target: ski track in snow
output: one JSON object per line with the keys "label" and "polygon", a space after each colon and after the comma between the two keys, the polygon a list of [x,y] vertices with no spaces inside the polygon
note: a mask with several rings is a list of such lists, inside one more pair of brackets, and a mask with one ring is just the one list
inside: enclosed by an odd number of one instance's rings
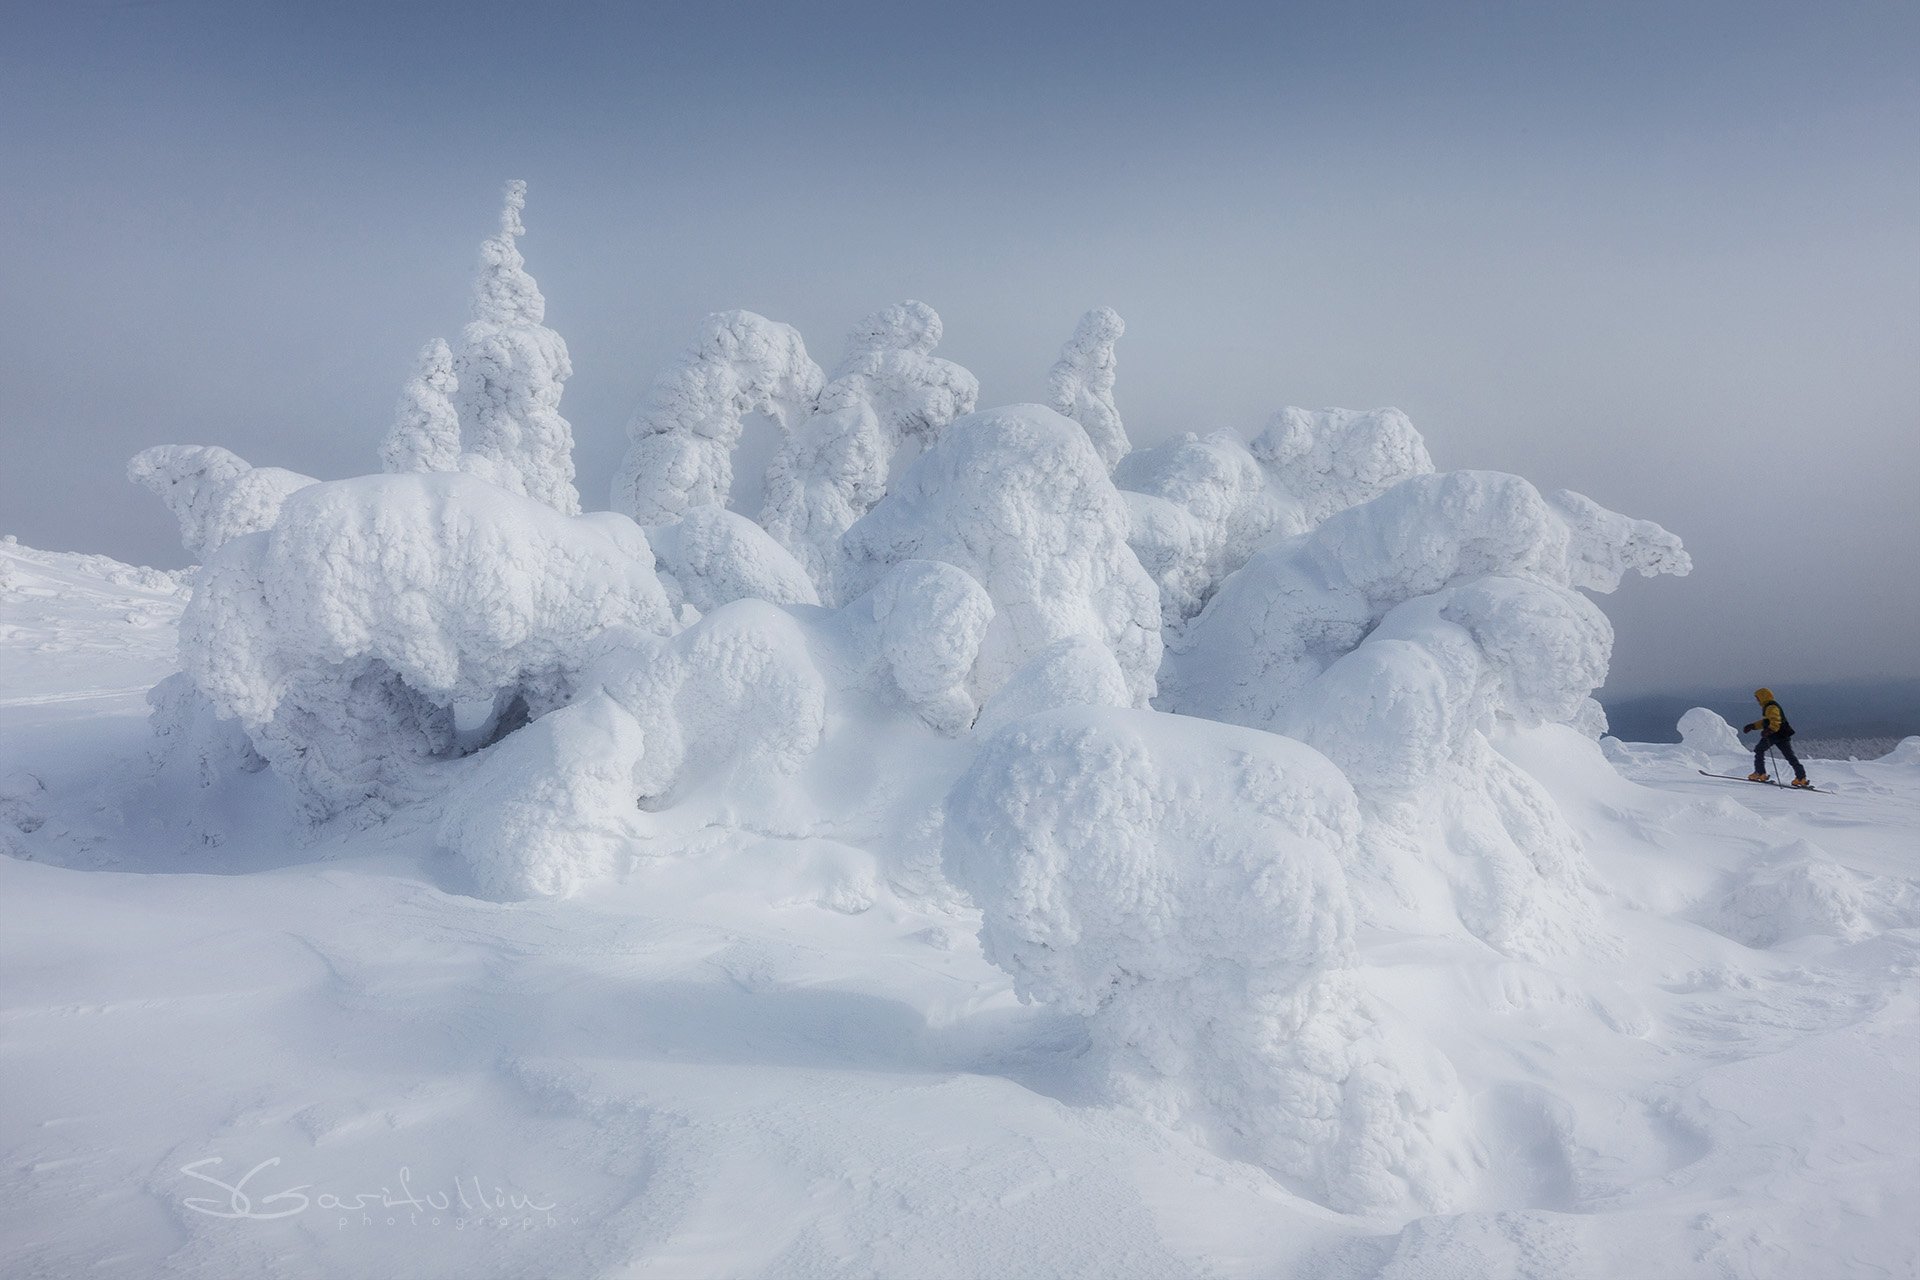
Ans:
{"label": "ski track in snow", "polygon": [[172,670],[178,582],[10,544],[0,551],[0,929],[0,1270],[8,1276],[1189,1276],[1442,1277],[1914,1275],[1920,1269],[1914,1061],[1920,1048],[1920,808],[1911,764],[1809,762],[1827,797],[1700,778],[1680,747],[1627,747],[1616,775],[1584,768],[1550,736],[1511,734],[1501,749],[1554,793],[1604,885],[1616,956],[1536,965],[1453,939],[1403,937],[1361,948],[1365,976],[1456,1063],[1488,1161],[1467,1204],[1415,1219],[1343,1217],[1141,1115],[1090,1101],[1079,1020],[1014,1000],[1009,977],[980,957],[976,917],[879,892],[865,911],[828,910],[842,853],[778,838],[635,866],[570,898],[498,904],[465,896],[427,831],[399,819],[375,830],[301,836],[270,773],[245,776],[197,808],[151,781],[143,689]]}

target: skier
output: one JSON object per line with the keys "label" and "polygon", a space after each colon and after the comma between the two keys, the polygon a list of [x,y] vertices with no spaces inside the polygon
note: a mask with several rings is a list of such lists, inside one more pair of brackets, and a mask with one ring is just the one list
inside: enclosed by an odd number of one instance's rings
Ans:
{"label": "skier", "polygon": [[1749,775],[1748,781],[1761,782],[1768,781],[1765,756],[1769,748],[1778,748],[1796,774],[1792,786],[1803,788],[1812,786],[1789,741],[1795,732],[1770,689],[1763,687],[1756,690],[1754,695],[1762,710],[1762,718],[1743,727],[1742,732],[1759,731],[1761,735],[1755,749],[1755,771]]}

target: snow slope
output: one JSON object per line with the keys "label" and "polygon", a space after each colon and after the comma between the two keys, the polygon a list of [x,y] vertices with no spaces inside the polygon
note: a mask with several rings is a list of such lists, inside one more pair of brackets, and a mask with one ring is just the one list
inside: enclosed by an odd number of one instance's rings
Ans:
{"label": "snow slope", "polygon": [[[1398,905],[1353,876],[1355,923],[1331,934],[1343,977],[1396,1033],[1450,1064],[1453,1092],[1429,1126],[1447,1202],[1336,1213],[1304,1176],[1277,1174],[1208,1136],[1208,1070],[1153,1078],[1195,1089],[1165,1108],[1111,1091],[1113,1004],[1026,1004],[981,950],[982,914],[941,877],[941,795],[976,755],[927,721],[885,710],[893,685],[861,678],[870,617],[796,607],[794,642],[839,700],[793,776],[750,794],[717,775],[690,775],[657,822],[672,856],[631,855],[568,898],[489,902],[437,842],[433,809],[401,807],[381,826],[307,825],[273,772],[228,767],[195,777],[173,753],[157,759],[144,691],[177,669],[178,577],[0,544],[0,1191],[0,1272],[37,1276],[1136,1276],[1497,1277],[1910,1275],[1920,1271],[1914,1060],[1920,1048],[1920,741],[1878,761],[1811,763],[1829,797],[1702,779],[1696,769],[1745,770],[1705,719],[1677,746],[1596,745],[1567,726],[1502,720],[1474,750],[1547,796],[1584,854],[1592,938],[1555,955],[1499,950],[1431,909],[1449,891],[1434,831],[1410,822],[1371,856],[1434,870]],[[1159,712],[1062,712],[1044,723],[1138,735],[1146,755],[1136,803],[1207,803],[1209,776]],[[1138,952],[1172,972],[1266,917],[1254,899],[1184,951]],[[1043,767],[1008,735],[1045,736],[1007,714],[981,770]],[[1192,814],[1135,851],[1137,875],[1195,846]],[[1022,672],[1113,662],[1104,646],[1081,635]],[[1332,779],[1275,801],[1279,815],[1353,805]],[[1274,747],[1287,778],[1319,778],[1304,747]],[[1252,1010],[1290,989],[1283,971],[1243,990]],[[1004,914],[988,936],[1002,949],[1033,944]],[[1109,915],[1114,956],[1145,946]],[[1069,687],[1072,679],[1026,673],[1008,688]],[[918,773],[879,776],[874,760],[916,760]],[[1168,881],[1168,909],[1189,910],[1191,887]],[[1191,1051],[1222,1054],[1224,1027]],[[809,806],[838,797],[831,823]]]}

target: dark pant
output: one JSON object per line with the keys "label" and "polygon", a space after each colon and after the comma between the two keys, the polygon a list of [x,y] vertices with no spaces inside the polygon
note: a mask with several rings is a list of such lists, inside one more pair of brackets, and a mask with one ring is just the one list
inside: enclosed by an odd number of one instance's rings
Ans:
{"label": "dark pant", "polygon": [[1805,779],[1807,775],[1792,748],[1790,737],[1779,737],[1763,732],[1755,749],[1755,772],[1766,772],[1765,756],[1769,748],[1777,749],[1793,769],[1796,779]]}

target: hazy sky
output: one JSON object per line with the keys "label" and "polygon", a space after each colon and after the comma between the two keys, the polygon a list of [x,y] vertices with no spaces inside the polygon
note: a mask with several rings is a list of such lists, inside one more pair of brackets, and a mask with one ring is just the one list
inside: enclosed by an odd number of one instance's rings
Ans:
{"label": "hazy sky", "polygon": [[931,302],[947,322],[943,353],[979,373],[985,404],[1031,399],[1080,311],[1104,303],[1124,314],[1119,402],[1136,444],[1229,424],[1251,434],[1281,405],[1404,408],[1442,466],[1506,469],[1669,525],[1694,552],[1693,578],[1632,584],[1604,603],[1619,632],[1611,690],[1915,674],[1920,587],[1920,5],[1613,4],[1041,5],[96,4],[10,4],[0,42],[0,534],[170,566],[184,560],[164,508],[123,481],[125,457],[150,443],[221,443],[251,460],[333,478],[371,470],[401,382],[424,340],[458,335],[479,240],[493,229],[504,179],[530,180],[525,252],[577,367],[565,395],[588,505],[601,505],[633,404],[707,311],[744,306],[797,325],[824,362],[860,315],[903,297]]}

